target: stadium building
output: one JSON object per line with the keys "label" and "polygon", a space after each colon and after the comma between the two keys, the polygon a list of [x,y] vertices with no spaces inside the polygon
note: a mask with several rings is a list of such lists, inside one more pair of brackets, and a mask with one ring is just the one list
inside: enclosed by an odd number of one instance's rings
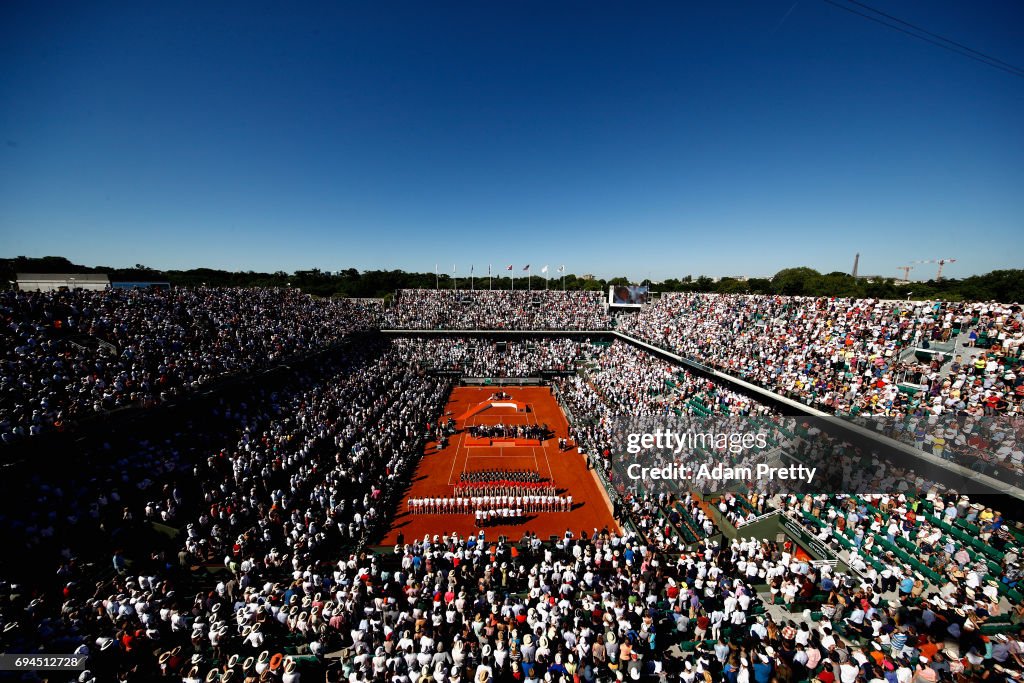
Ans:
{"label": "stadium building", "polygon": [[[0,563],[0,650],[11,653],[64,652],[81,662],[79,680],[320,680],[512,681],[717,680],[860,680],[956,675],[967,681],[1018,669],[1024,597],[1019,591],[1022,499],[1020,309],[1003,303],[919,303],[745,295],[667,294],[622,310],[598,292],[401,290],[392,301],[317,299],[291,289],[114,289],[2,293],[9,338],[2,388],[3,541],[9,549]],[[919,358],[914,351],[923,343],[949,344],[954,353]]]}

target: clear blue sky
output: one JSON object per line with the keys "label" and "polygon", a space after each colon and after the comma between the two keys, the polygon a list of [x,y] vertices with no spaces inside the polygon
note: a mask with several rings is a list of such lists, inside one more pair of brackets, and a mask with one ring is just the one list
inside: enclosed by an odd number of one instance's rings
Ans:
{"label": "clear blue sky", "polygon": [[[815,0],[724,0],[720,2],[397,2],[315,7],[284,3],[122,3],[33,1],[0,3],[0,256],[64,255],[79,263],[267,270],[377,268],[486,270],[487,264],[567,264],[569,271],[659,279],[693,273],[768,275],[787,265],[849,271],[855,251],[861,252],[861,272],[897,276],[896,267],[916,258],[956,257],[950,277],[1024,264],[1024,80],[932,46]],[[875,0],[868,4],[1007,61],[1024,67],[1024,6],[1020,2]],[[932,266],[921,266],[912,275],[931,276]]]}

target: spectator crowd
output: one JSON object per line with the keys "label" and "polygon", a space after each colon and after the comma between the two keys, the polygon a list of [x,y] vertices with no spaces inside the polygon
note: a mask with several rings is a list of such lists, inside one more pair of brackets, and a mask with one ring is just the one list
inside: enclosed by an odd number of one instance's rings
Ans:
{"label": "spectator crowd", "polygon": [[571,372],[595,351],[591,341],[560,337],[498,340],[491,338],[457,337],[397,337],[394,342],[408,362],[439,371],[457,371],[468,377],[525,377],[536,376],[544,371]]}
{"label": "spectator crowd", "polygon": [[[571,530],[552,539],[489,537],[487,527],[497,521],[570,509],[572,498],[531,491],[536,478],[498,469],[468,475],[459,481],[498,488],[412,502],[416,514],[474,513],[480,530],[464,537],[443,530],[376,549],[427,442],[433,440],[450,385],[427,361],[465,362],[464,340],[390,340],[372,334],[288,375],[279,385],[220,400],[199,418],[86,444],[68,467],[22,474],[0,502],[0,530],[7,551],[0,562],[0,652],[78,653],[88,657],[86,670],[50,680],[89,681],[463,683],[611,683],[615,681],[893,683],[928,681],[1019,681],[1024,660],[1024,597],[1019,592],[1021,534],[1001,512],[869,459],[847,473],[854,485],[893,493],[799,495],[770,490],[733,494],[714,500],[653,490],[610,488],[621,527]],[[372,306],[312,300],[288,291],[176,290],[169,293],[4,295],[5,329],[28,349],[6,352],[4,393],[42,409],[69,411],[76,394],[65,387],[91,361],[96,377],[145,376],[158,357],[181,359],[166,375],[183,391],[224,372],[247,370],[330,347],[348,332],[379,323]],[[965,304],[897,312],[893,305],[859,301],[852,319],[829,300],[757,302],[741,297],[712,302],[688,295],[672,303],[658,342],[767,385],[771,377],[792,388],[848,379],[837,364],[893,379],[902,345],[954,336],[955,323],[980,326],[1010,354],[1015,315]],[[603,346],[557,342],[534,344],[546,364],[573,363],[581,372],[555,380],[558,398],[569,412],[575,443],[605,477],[617,453],[615,428],[621,419],[717,418],[742,424],[776,417],[768,405],[619,341]],[[791,540],[744,538],[744,521],[773,510],[833,550],[844,563],[814,562]],[[533,319],[504,313],[498,299],[483,301],[505,325],[549,323],[588,330],[592,306],[551,296],[547,313],[542,302]],[[483,322],[457,301],[418,294],[391,310],[409,324]],[[772,442],[807,458],[815,442],[797,437],[791,419],[772,431]],[[56,354],[81,334],[119,349],[97,368],[98,349]],[[621,324],[635,335],[651,332],[640,316],[660,317],[657,303]],[[35,362],[63,379],[63,391],[29,369]],[[864,401],[859,393],[832,405],[837,411]],[[12,426],[22,419],[3,405]],[[734,520],[736,539],[721,533]],[[698,332],[679,331],[683,317]]]}
{"label": "spectator crowd", "polygon": [[[999,477],[1020,478],[1024,388],[1021,353],[1024,327],[1021,306],[990,303],[890,301],[749,295],[667,294],[638,313],[618,317],[617,330],[827,412],[856,419],[925,450]],[[941,348],[950,350],[931,354],[931,361],[919,361],[916,351]]]}
{"label": "spectator crowd", "polygon": [[0,440],[7,442],[56,428],[62,429],[85,416],[125,406],[153,404],[200,387],[231,373],[246,373],[327,348],[341,341],[350,331],[379,327],[381,302],[313,298],[293,289],[176,288],[169,290],[144,289],[66,290],[47,292],[0,291],[0,332],[4,341],[0,363]]}
{"label": "spectator crowd", "polygon": [[417,290],[399,290],[384,317],[384,327],[394,329],[501,330],[608,330],[612,322],[602,292],[545,290],[529,291],[481,290]]}
{"label": "spectator crowd", "polygon": [[618,318],[616,329],[709,366],[717,368],[822,409],[841,414],[906,412],[909,399],[896,387],[909,371],[920,373],[917,362],[902,359],[904,351],[973,334],[975,340],[983,337],[988,348],[976,365],[951,364],[949,381],[931,382],[923,410],[939,414],[952,405],[982,415],[987,404],[995,412],[1018,414],[1024,390],[1024,378],[1017,371],[1024,332],[1024,319],[1019,306],[975,303],[891,301],[749,295],[667,294],[637,313]]}

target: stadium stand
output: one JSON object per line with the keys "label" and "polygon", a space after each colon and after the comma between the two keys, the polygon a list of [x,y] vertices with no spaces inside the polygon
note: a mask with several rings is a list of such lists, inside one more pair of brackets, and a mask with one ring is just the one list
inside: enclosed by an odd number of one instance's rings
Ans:
{"label": "stadium stand", "polygon": [[151,405],[196,389],[229,374],[250,372],[339,343],[350,331],[379,327],[380,302],[315,299],[291,289],[201,289],[17,292],[0,292],[0,311],[4,348],[0,366],[0,439],[7,442],[65,426],[88,415],[130,405]]}
{"label": "stadium stand", "polygon": [[468,337],[398,337],[394,342],[406,361],[433,370],[458,371],[466,376],[485,377],[521,377],[534,376],[544,372],[558,372],[575,371],[577,364],[590,358],[597,348],[589,341],[566,338],[540,338],[504,340],[500,341]]}
{"label": "stadium stand", "polygon": [[[1021,345],[1024,338],[1024,319],[1019,306],[991,303],[913,302],[740,295],[667,294],[640,312],[618,318],[616,330],[814,407],[870,425],[922,450],[996,476],[1019,478],[1023,461],[1021,403],[1024,393],[1024,375],[1021,371]],[[948,342],[949,352],[921,364],[915,350]]]}
{"label": "stadium stand", "polygon": [[[737,425],[773,421],[770,447],[807,457],[807,430],[759,399],[621,341],[513,340],[502,355],[491,338],[389,338],[375,333],[383,314],[374,304],[318,300],[281,290],[139,290],[114,292],[4,293],[1,304],[9,343],[4,365],[5,433],[21,436],[56,416],[103,408],[109,386],[112,403],[159,397],[160,380],[185,392],[213,378],[332,348],[325,360],[292,372],[282,386],[215,401],[204,415],[155,438],[149,425],[82,445],[74,467],[22,472],[0,502],[4,554],[0,584],[0,651],[86,655],[87,669],[62,678],[81,681],[387,681],[393,683],[667,681],[1007,681],[1019,676],[1024,662],[1024,598],[1019,591],[1021,528],[996,509],[877,461],[862,470],[879,492],[799,494],[775,490],[672,494],[623,486],[613,475],[615,419],[723,419]],[[973,421],[986,417],[982,396],[997,391],[1015,411],[1019,346],[1019,314],[994,304],[918,304],[689,295],[667,298],[619,320],[619,330],[837,412],[895,412],[903,420],[929,420],[937,404],[925,401],[906,411],[878,406],[908,362],[901,357],[924,339],[958,339],[980,329],[1000,346],[973,370],[948,371],[973,381],[951,413]],[[415,514],[438,514],[437,532],[380,549],[371,544],[398,521],[396,507],[427,444],[440,440],[449,379],[425,367],[449,367],[489,375],[573,369],[552,382],[570,419],[577,449],[608,482],[620,528],[582,529],[542,540],[525,527],[520,539],[487,535],[494,506],[441,497]],[[607,329],[611,322],[597,298],[550,293],[484,293],[472,302],[418,291],[400,293],[382,325],[410,329]],[[534,471],[496,469],[463,472],[456,486],[489,486],[486,497],[548,485]],[[451,507],[490,515],[473,535],[445,533],[444,516]],[[976,431],[972,422],[964,439],[994,439],[985,449],[1015,462],[1016,436]],[[539,514],[558,514],[573,501],[545,488]],[[767,515],[793,532],[753,537]],[[917,435],[917,424],[900,422],[894,432]],[[830,560],[811,558],[808,547],[827,548]],[[359,343],[333,346],[350,335]]]}
{"label": "stadium stand", "polygon": [[604,299],[600,292],[590,292],[546,290],[531,291],[447,290],[419,290],[399,290],[385,317],[384,327],[394,329],[503,330],[608,330],[612,322]]}

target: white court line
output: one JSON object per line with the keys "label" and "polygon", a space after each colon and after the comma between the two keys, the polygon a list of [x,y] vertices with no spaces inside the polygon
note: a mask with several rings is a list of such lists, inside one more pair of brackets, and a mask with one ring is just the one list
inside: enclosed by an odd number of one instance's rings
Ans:
{"label": "white court line", "polygon": [[[455,451],[447,485],[450,486],[454,486],[453,480],[455,467],[459,460],[459,453],[463,446],[465,435],[463,434],[459,440]],[[467,463],[468,461],[468,452],[467,454]],[[465,471],[465,466],[462,470]],[[468,450],[468,447],[464,447]]]}
{"label": "white court line", "polygon": [[[547,446],[543,445],[540,447],[543,452],[547,467],[548,480],[554,486],[553,473],[550,463]],[[536,419],[532,404],[527,404],[531,406],[531,411],[527,416],[533,416],[533,424],[540,424]],[[537,469],[539,472],[539,463],[536,458],[536,455],[534,454]],[[528,425],[529,423],[529,417],[528,419]]]}

